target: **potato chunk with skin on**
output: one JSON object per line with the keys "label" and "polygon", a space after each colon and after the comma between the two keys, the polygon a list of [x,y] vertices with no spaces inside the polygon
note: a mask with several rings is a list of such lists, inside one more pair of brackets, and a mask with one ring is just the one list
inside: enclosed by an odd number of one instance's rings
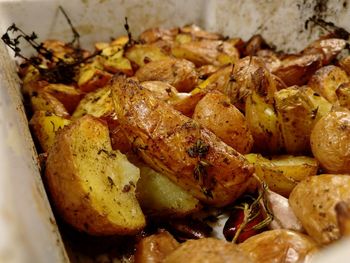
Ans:
{"label": "potato chunk with skin on", "polygon": [[230,103],[230,99],[222,93],[216,91],[207,94],[197,105],[194,112],[193,119],[197,121],[218,136],[224,142],[242,154],[249,153],[253,144],[253,138],[250,132],[243,114],[234,106]]}
{"label": "potato chunk with skin on", "polygon": [[317,245],[311,238],[303,234],[288,230],[282,229],[277,230],[270,230],[251,237],[244,242],[238,245],[239,248],[253,258],[257,262],[261,263],[280,262],[309,262],[310,257],[318,250]]}
{"label": "potato chunk with skin on", "polygon": [[310,140],[312,152],[315,157],[320,163],[320,164],[328,173],[343,173],[347,174],[350,173],[350,110],[343,108],[340,108],[334,109],[331,112],[320,119],[312,129]]}
{"label": "potato chunk with skin on", "polygon": [[340,68],[333,65],[329,65],[317,70],[308,83],[309,87],[332,103],[336,103],[337,99],[336,91],[339,86],[344,83],[349,82],[349,79],[345,71]]}
{"label": "potato chunk with skin on", "polygon": [[289,202],[295,214],[302,224],[308,234],[318,243],[322,245],[328,244],[340,238],[341,234],[339,228],[336,215],[335,207],[338,202],[350,200],[350,175],[322,174],[324,175],[313,176],[306,179],[299,183],[293,190],[289,198]]}
{"label": "potato chunk with skin on", "polygon": [[163,263],[176,263],[180,262],[195,263],[201,262],[220,263],[227,262],[236,263],[240,262],[250,263],[255,262],[252,257],[243,251],[236,245],[229,242],[212,238],[204,238],[196,240],[189,240],[183,243],[176,249],[171,253],[164,259]]}
{"label": "potato chunk with skin on", "polygon": [[296,156],[286,155],[274,156],[269,159],[265,158],[259,154],[249,154],[244,156],[248,159],[247,160],[255,165],[255,173],[260,179],[265,181],[271,190],[277,193],[288,197],[290,193],[297,184],[304,179],[317,174],[318,166],[318,162],[314,158],[303,156]]}
{"label": "potato chunk with skin on", "polygon": [[221,141],[210,131],[202,127],[195,121],[181,114],[165,102],[159,100],[148,90],[144,88],[132,79],[119,76],[112,81],[112,91],[114,103],[118,119],[125,130],[125,133],[140,157],[154,169],[165,175],[174,182],[188,191],[195,197],[206,203],[218,206],[223,206],[230,203],[241,195],[251,182],[247,179],[251,178],[253,172],[252,167],[238,152]]}
{"label": "potato chunk with skin on", "polygon": [[145,219],[135,195],[135,190],[139,175],[139,169],[130,163],[125,156],[118,151],[113,151],[110,142],[108,128],[102,121],[88,115],[81,118],[64,129],[58,134],[54,145],[50,148],[46,164],[46,179],[54,205],[65,221],[79,230],[95,235],[135,234],[145,226]]}
{"label": "potato chunk with skin on", "polygon": [[51,113],[43,111],[36,111],[33,116],[29,123],[30,127],[31,127],[34,134],[38,140],[43,151],[47,152],[54,143],[57,132],[65,126],[67,126],[71,121],[60,116],[55,115]]}
{"label": "potato chunk with skin on", "polygon": [[33,93],[33,94],[30,99],[31,101],[32,112],[40,111],[44,111],[49,112],[62,117],[69,118],[69,114],[62,103],[57,99],[49,93],[45,92],[38,92],[37,94]]}
{"label": "potato chunk with skin on", "polygon": [[167,83],[171,85],[176,88],[180,92],[189,92],[194,88],[197,83],[198,79],[198,75],[192,62],[182,59],[177,59],[170,58],[156,61],[152,61],[146,64],[139,69],[135,74],[135,75],[140,82],[147,81],[162,81]]}

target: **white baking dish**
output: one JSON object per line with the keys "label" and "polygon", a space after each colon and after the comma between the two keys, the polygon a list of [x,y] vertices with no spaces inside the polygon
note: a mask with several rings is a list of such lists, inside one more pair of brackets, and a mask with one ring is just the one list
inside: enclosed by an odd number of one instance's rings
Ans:
{"label": "white baking dish", "polygon": [[[211,1],[199,0],[149,0],[145,1],[131,0],[126,1],[100,0],[74,0],[67,1],[51,0],[0,0],[0,33],[5,32],[6,28],[14,22],[26,32],[34,31],[40,36],[40,40],[51,38],[58,38],[67,41],[71,39],[71,31],[65,19],[58,11],[59,4],[64,7],[76,28],[81,34],[81,40],[84,47],[89,47],[94,42],[104,40],[124,33],[123,25],[125,16],[129,17],[129,23],[132,32],[136,35],[147,28],[159,25],[167,27],[189,23],[195,23],[207,29],[246,39],[256,33],[260,33],[268,40],[284,50],[298,50],[317,37],[318,30],[304,30],[304,21],[315,13],[315,5],[328,2],[326,10],[321,12],[322,17],[344,27],[350,26],[350,12],[346,1],[317,1],[289,0],[282,1],[238,0],[234,1],[226,0]],[[36,153],[29,131],[19,91],[19,80],[15,72],[15,62],[0,40],[0,262],[53,262],[69,262],[62,242],[41,180]],[[349,240],[343,240],[318,257],[317,262],[350,262]],[[29,48],[24,46],[25,52],[30,52]]]}

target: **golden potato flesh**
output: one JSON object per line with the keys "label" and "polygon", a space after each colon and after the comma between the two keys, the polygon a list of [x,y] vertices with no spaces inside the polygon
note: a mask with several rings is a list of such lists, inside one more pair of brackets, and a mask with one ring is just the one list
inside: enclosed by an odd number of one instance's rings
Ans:
{"label": "golden potato flesh", "polygon": [[242,154],[249,153],[253,144],[253,139],[246,122],[244,115],[234,106],[230,102],[229,98],[220,92],[211,92],[206,95],[196,106],[193,117],[193,119],[214,133],[224,142]]}
{"label": "golden potato flesh", "polygon": [[164,259],[163,263],[178,263],[182,262],[191,263],[196,263],[200,262],[207,263],[219,263],[228,262],[233,263],[237,262],[241,263],[242,262],[246,263],[255,262],[252,258],[243,251],[238,248],[238,246],[231,243],[225,241],[212,238],[202,238],[204,239],[192,240],[187,241],[181,244],[176,250],[171,253]]}
{"label": "golden potato flesh", "polygon": [[327,172],[334,173],[350,173],[350,111],[344,108],[333,109],[328,115],[323,117],[317,122],[312,131],[310,139],[312,152],[321,165]]}
{"label": "golden potato flesh", "polygon": [[143,88],[133,80],[121,76],[114,78],[112,91],[115,108],[118,118],[134,148],[147,164],[157,171],[163,174],[188,191],[195,197],[206,203],[218,206],[223,206],[233,201],[241,195],[249,184],[249,179],[252,175],[252,167],[243,156],[220,140],[210,131],[202,127],[195,121],[181,114],[165,102],[156,99],[149,90]]}
{"label": "golden potato flesh", "polygon": [[266,231],[260,234],[251,237],[242,243],[238,245],[239,249],[240,249],[247,254],[257,262],[262,263],[279,263],[308,262],[313,253],[317,252],[317,245],[312,239],[305,235],[293,231],[282,229],[274,230]]}
{"label": "golden potato flesh", "polygon": [[45,111],[36,111],[30,121],[29,124],[34,134],[38,140],[43,151],[47,152],[54,143],[57,131],[61,129],[70,123],[70,120],[64,118]]}
{"label": "golden potato flesh", "polygon": [[303,156],[294,156],[288,155],[274,156],[269,159],[265,158],[259,154],[249,154],[245,156],[248,161],[254,164],[255,168],[256,175],[261,179],[265,181],[271,190],[281,195],[288,197],[290,193],[297,184],[304,179],[310,176],[316,175],[318,168],[318,162],[314,158]]}
{"label": "golden potato flesh", "polygon": [[336,91],[339,86],[344,83],[349,82],[349,79],[345,71],[340,68],[333,65],[323,67],[316,71],[309,81],[308,86],[312,88],[316,92],[328,100],[329,102],[334,103],[339,99],[337,98]]}
{"label": "golden potato flesh", "polygon": [[141,67],[135,74],[135,75],[140,82],[147,81],[162,81],[171,85],[176,88],[180,92],[188,92],[192,90],[196,85],[198,80],[198,76],[193,63],[189,61],[182,59],[177,59],[169,58],[164,60],[152,61]]}
{"label": "golden potato flesh", "polygon": [[324,245],[336,240],[340,238],[340,233],[337,221],[335,207],[340,201],[345,201],[350,199],[350,175],[345,175],[323,174],[325,175],[313,176],[308,178],[299,183],[292,191],[289,198],[289,202],[295,214],[301,222],[307,233],[317,242]]}
{"label": "golden potato flesh", "polygon": [[138,199],[143,210],[147,215],[156,216],[182,216],[197,211],[200,207],[199,201],[183,189],[171,181],[165,176],[144,165],[137,165],[140,169],[140,179],[137,185],[137,193]]}
{"label": "golden potato flesh", "polygon": [[259,95],[257,92],[253,91],[247,98],[245,106],[245,115],[248,127],[252,134],[254,141],[254,150],[258,152],[269,154],[275,154],[280,152],[283,146],[283,143],[278,120],[274,107],[270,104],[266,102],[264,97]]}
{"label": "golden potato flesh", "polygon": [[139,175],[139,169],[130,163],[125,156],[118,151],[113,151],[111,147],[108,128],[104,123],[90,115],[86,115],[67,127],[58,134],[54,144],[50,149],[47,158],[45,175],[53,203],[64,220],[79,230],[95,235],[135,234],[145,226],[145,219],[135,195],[135,190]]}
{"label": "golden potato flesh", "polygon": [[34,112],[39,111],[43,111],[52,113],[58,116],[64,117],[67,118],[69,117],[69,114],[62,103],[57,99],[49,93],[41,91],[42,92],[35,93],[30,97],[32,110]]}
{"label": "golden potato flesh", "polygon": [[179,244],[176,240],[170,233],[166,231],[161,232],[144,238],[137,244],[135,254],[135,263],[161,263],[167,255],[168,255],[172,252],[177,248],[178,248]]}
{"label": "golden potato flesh", "polygon": [[162,60],[168,58],[168,57],[159,47],[152,45],[146,45],[148,44],[143,45],[137,44],[139,45],[135,45],[128,49],[125,53],[126,58],[140,67],[145,65],[146,64],[151,61],[155,61]]}
{"label": "golden potato flesh", "polygon": [[107,86],[96,90],[89,93],[81,100],[72,115],[72,119],[77,119],[87,114],[89,114],[95,117],[107,116],[114,112],[114,108],[111,93],[111,88],[107,84]]}

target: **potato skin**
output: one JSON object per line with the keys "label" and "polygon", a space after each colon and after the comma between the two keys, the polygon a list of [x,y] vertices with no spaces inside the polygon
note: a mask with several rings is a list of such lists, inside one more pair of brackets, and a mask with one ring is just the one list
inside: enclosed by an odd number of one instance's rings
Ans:
{"label": "potato skin", "polygon": [[[221,141],[210,131],[201,127],[198,123],[175,110],[168,104],[155,98],[150,91],[145,89],[133,80],[118,75],[112,83],[113,97],[116,111],[118,118],[134,148],[147,164],[156,170],[167,176],[173,181],[188,191],[194,196],[204,202],[218,206],[223,206],[233,201],[244,192],[249,183],[253,170],[252,166],[236,151]],[[200,148],[205,150],[200,157],[191,150]]]}
{"label": "potato skin", "polygon": [[315,54],[291,55],[282,60],[281,66],[274,70],[273,73],[278,77],[288,86],[298,85],[300,86],[306,84],[314,73],[318,69],[322,66],[323,55],[316,53]]}
{"label": "potato skin", "polygon": [[249,238],[244,242],[238,245],[238,247],[252,257],[255,261],[260,263],[275,262],[286,262],[290,263],[295,262],[307,262],[310,255],[317,251],[317,245],[312,239],[305,235],[293,231],[282,229],[274,230],[267,231]]}
{"label": "potato skin", "polygon": [[45,176],[52,200],[60,216],[67,222],[80,231],[95,235],[135,234],[145,226],[145,219],[135,196],[135,188],[139,175],[139,169],[133,165],[119,151],[112,151],[109,139],[108,128],[103,122],[91,116],[87,115],[65,128],[58,134],[54,144],[49,150],[46,165]]}
{"label": "potato skin", "polygon": [[176,263],[180,262],[195,263],[199,262],[208,263],[216,263],[229,262],[233,263],[237,262],[243,262],[248,263],[255,262],[251,257],[242,251],[235,245],[231,243],[225,241],[212,238],[203,238],[196,240],[190,240],[183,243],[173,252],[168,255],[164,260],[163,263]]}
{"label": "potato skin", "polygon": [[312,176],[301,182],[294,188],[289,198],[289,202],[295,214],[302,224],[308,234],[318,243],[324,245],[336,240],[340,238],[340,233],[337,221],[335,209],[336,204],[342,201],[350,200],[350,175],[323,174],[318,176]]}
{"label": "potato skin", "polygon": [[135,75],[140,82],[147,81],[162,81],[167,83],[171,85],[176,88],[180,92],[188,92],[192,90],[196,85],[198,81],[198,75],[195,69],[195,65],[191,62],[184,59],[176,59],[170,58],[157,61],[152,61],[146,64],[139,69],[135,74]]}
{"label": "potato skin", "polygon": [[312,152],[323,168],[330,173],[350,173],[350,111],[344,108],[341,108],[333,110],[318,121],[312,130],[310,139]]}
{"label": "potato skin", "polygon": [[193,119],[197,121],[215,134],[224,142],[242,154],[249,153],[253,144],[253,138],[250,132],[243,114],[234,106],[230,102],[229,98],[219,92],[211,92],[206,95],[197,105],[194,112]]}
{"label": "potato skin", "polygon": [[308,82],[308,86],[312,88],[316,92],[328,100],[329,102],[334,103],[338,100],[336,93],[337,88],[342,84],[348,82],[349,79],[345,71],[340,68],[333,65],[329,65],[318,69]]}

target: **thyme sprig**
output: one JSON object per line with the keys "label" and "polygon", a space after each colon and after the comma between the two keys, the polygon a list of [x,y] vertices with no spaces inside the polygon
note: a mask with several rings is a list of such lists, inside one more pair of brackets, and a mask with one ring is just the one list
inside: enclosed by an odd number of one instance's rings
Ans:
{"label": "thyme sprig", "polygon": [[242,209],[244,217],[242,222],[239,226],[232,240],[232,243],[236,243],[238,239],[240,234],[245,231],[245,229],[250,222],[260,215],[263,209],[266,211],[266,215],[265,219],[260,222],[252,227],[253,230],[259,230],[269,225],[273,219],[273,215],[267,201],[266,194],[268,190],[268,185],[254,174],[254,176],[258,181],[260,183],[259,194],[257,198],[253,198],[255,197],[248,195],[244,196],[254,201],[252,203],[244,202],[238,205],[234,206],[235,209]]}
{"label": "thyme sprig", "polygon": [[[74,82],[74,78],[80,64],[86,62],[100,53],[101,52],[96,52],[89,56],[85,57],[83,55],[83,51],[80,47],[80,35],[74,27],[72,23],[64,9],[60,5],[59,10],[62,12],[71,28],[73,35],[73,40],[66,45],[73,51],[69,54],[73,59],[73,61],[67,62],[59,57],[55,56],[54,52],[45,47],[44,43],[37,42],[38,36],[35,32],[28,34],[18,27],[14,23],[10,26],[8,28],[1,38],[4,43],[12,50],[14,51],[14,56],[22,58],[26,63],[34,66],[39,72],[42,79],[52,83],[60,83],[69,84]],[[35,50],[37,54],[29,58],[23,55],[20,47],[19,46],[22,39],[23,39]]]}

